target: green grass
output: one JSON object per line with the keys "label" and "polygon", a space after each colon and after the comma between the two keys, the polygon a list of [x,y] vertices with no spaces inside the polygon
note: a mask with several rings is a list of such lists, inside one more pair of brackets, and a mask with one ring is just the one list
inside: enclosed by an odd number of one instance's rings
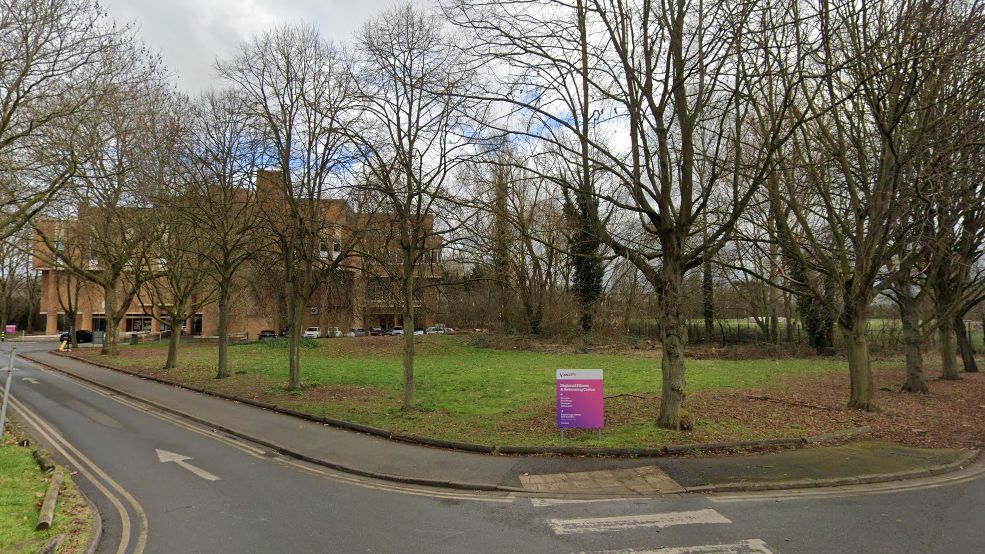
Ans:
{"label": "green grass", "polygon": [[[146,344],[123,348],[123,354],[116,359],[100,361],[230,393],[260,398],[283,406],[403,432],[487,443],[512,444],[552,444],[557,442],[553,418],[556,369],[604,369],[606,396],[624,394],[655,398],[660,392],[661,374],[659,357],[623,354],[585,354],[495,350],[472,347],[460,337],[430,336],[418,337],[415,373],[418,410],[407,413],[401,411],[403,375],[399,338],[327,339],[301,351],[303,383],[309,388],[296,394],[283,391],[287,380],[287,350],[282,344],[241,344],[230,349],[232,378],[215,381],[215,347],[207,345],[182,346],[179,356],[179,368],[166,372],[158,370],[166,354],[162,345]],[[767,387],[795,375],[819,375],[845,370],[845,363],[839,359],[813,358],[780,360],[687,360],[689,392],[717,389]],[[686,438],[657,428],[646,414],[634,419],[630,413],[622,425],[607,428],[601,445],[651,444]],[[713,435],[754,436],[756,431],[730,428],[727,421],[704,422]]]}
{"label": "green grass", "polygon": [[29,449],[17,446],[8,434],[4,436],[6,444],[0,445],[0,552],[8,553],[37,552],[48,539],[62,533],[71,534],[69,541],[58,552],[80,552],[91,532],[90,510],[67,475],[63,483],[52,527],[45,531],[34,531],[39,512],[37,505],[42,499],[37,495],[46,493],[47,478],[40,470]]}

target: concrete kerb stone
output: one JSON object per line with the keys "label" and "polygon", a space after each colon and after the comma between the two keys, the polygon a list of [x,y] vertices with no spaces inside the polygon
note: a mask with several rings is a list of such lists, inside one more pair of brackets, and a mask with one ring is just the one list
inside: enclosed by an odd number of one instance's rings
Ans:
{"label": "concrete kerb stone", "polygon": [[631,458],[652,457],[689,453],[743,451],[753,451],[779,447],[792,448],[824,442],[847,441],[869,433],[871,429],[867,426],[859,427],[808,437],[794,437],[756,440],[668,445],[657,448],[635,448],[547,447],[479,444],[397,433],[385,429],[343,420],[310,414],[247,398],[227,394],[139,373],[79,357],[69,353],[55,353],[70,358],[103,368],[140,378],[252,406],[318,423],[398,441],[434,447],[498,455],[554,455]]}
{"label": "concrete kerb stone", "polygon": [[854,428],[827,433],[804,438],[806,444],[814,444],[826,442],[843,441],[848,441],[871,432],[871,427],[867,426],[862,426]]}
{"label": "concrete kerb stone", "polygon": [[955,461],[928,468],[886,473],[833,478],[794,480],[770,482],[742,482],[685,487],[686,492],[695,493],[753,492],[758,491],[804,489],[880,483],[905,480],[940,475],[961,469],[975,462],[980,454],[980,450],[975,449],[964,453]]}

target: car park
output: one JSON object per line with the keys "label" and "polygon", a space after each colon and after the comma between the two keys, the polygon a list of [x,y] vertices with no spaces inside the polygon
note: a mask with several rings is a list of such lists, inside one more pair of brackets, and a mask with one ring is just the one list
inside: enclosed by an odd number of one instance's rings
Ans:
{"label": "car park", "polygon": [[[91,331],[87,330],[76,330],[76,342],[81,344],[82,343],[91,343],[93,340],[93,336]],[[59,338],[59,342],[65,342],[70,340],[70,334],[67,332],[61,334]]]}
{"label": "car park", "polygon": [[339,327],[327,327],[324,336],[327,338],[334,338],[341,337],[342,333]]}
{"label": "car park", "polygon": [[369,334],[371,336],[382,336],[383,334],[383,329],[379,327],[374,327],[370,329]]}
{"label": "car park", "polygon": [[354,334],[353,336],[358,337],[363,337],[367,336],[367,331],[363,328],[359,328],[355,329]]}
{"label": "car park", "polygon": [[321,337],[320,327],[309,327],[304,330],[303,337],[308,338],[316,339]]}
{"label": "car park", "polygon": [[277,334],[276,331],[267,329],[269,330],[261,330],[258,336],[258,340],[262,341],[277,338]]}
{"label": "car park", "polygon": [[391,331],[391,335],[394,336],[402,336],[404,335],[404,331],[403,327],[399,326],[395,326]]}
{"label": "car park", "polygon": [[420,335],[424,335],[424,329],[419,327],[413,330],[413,335],[417,336]]}

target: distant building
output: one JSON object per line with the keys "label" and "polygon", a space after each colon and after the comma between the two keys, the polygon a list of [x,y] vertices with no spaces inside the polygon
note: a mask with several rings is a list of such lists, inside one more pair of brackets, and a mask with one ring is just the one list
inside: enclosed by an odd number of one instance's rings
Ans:
{"label": "distant building", "polygon": [[[340,256],[349,233],[360,233],[361,254],[351,256],[340,269],[324,280],[310,297],[303,316],[302,326],[335,327],[346,333],[349,329],[379,327],[387,329],[403,323],[398,279],[400,274],[399,253],[392,234],[385,229],[393,228],[392,214],[357,214],[345,200],[327,199],[320,201],[326,231],[319,247],[319,257]],[[55,334],[69,329],[68,312],[75,311],[75,329],[106,331],[104,289],[94,284],[85,282],[70,272],[40,237],[35,237],[33,267],[41,273],[40,311],[46,322],[46,334]],[[255,338],[261,330],[271,329],[279,332],[288,326],[282,281],[277,278],[278,268],[257,266],[246,270],[231,300],[230,334]],[[86,238],[81,236],[79,221],[89,217],[99,217],[98,210],[81,210],[78,220],[48,220],[39,224],[57,249],[89,271],[100,271],[101,260],[86,253]],[[151,300],[148,285],[144,285],[131,302],[118,326],[120,333],[156,333],[169,330],[172,325]],[[206,303],[181,325],[183,332],[190,335],[215,335],[219,307],[214,303]],[[414,269],[421,284],[443,277],[440,236],[427,240],[427,253]],[[256,180],[256,201],[276,209],[278,195],[282,195],[278,171],[259,171]],[[424,287],[416,299],[416,326],[429,326],[438,296],[434,287]],[[426,225],[433,225],[433,219],[429,218]]]}

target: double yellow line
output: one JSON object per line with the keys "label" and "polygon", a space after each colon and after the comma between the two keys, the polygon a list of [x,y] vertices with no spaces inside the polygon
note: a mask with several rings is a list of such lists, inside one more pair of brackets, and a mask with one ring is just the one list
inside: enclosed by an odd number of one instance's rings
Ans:
{"label": "double yellow line", "polygon": [[142,554],[146,545],[148,524],[146,515],[139,502],[125,489],[90,459],[72,445],[50,425],[21,402],[11,397],[11,404],[22,420],[28,424],[53,448],[62,455],[67,462],[97,488],[117,510],[121,521],[121,535],[117,553],[124,554],[131,541],[132,525],[130,515],[124,503],[128,504],[138,519],[139,528],[136,543],[132,551],[135,554]]}

